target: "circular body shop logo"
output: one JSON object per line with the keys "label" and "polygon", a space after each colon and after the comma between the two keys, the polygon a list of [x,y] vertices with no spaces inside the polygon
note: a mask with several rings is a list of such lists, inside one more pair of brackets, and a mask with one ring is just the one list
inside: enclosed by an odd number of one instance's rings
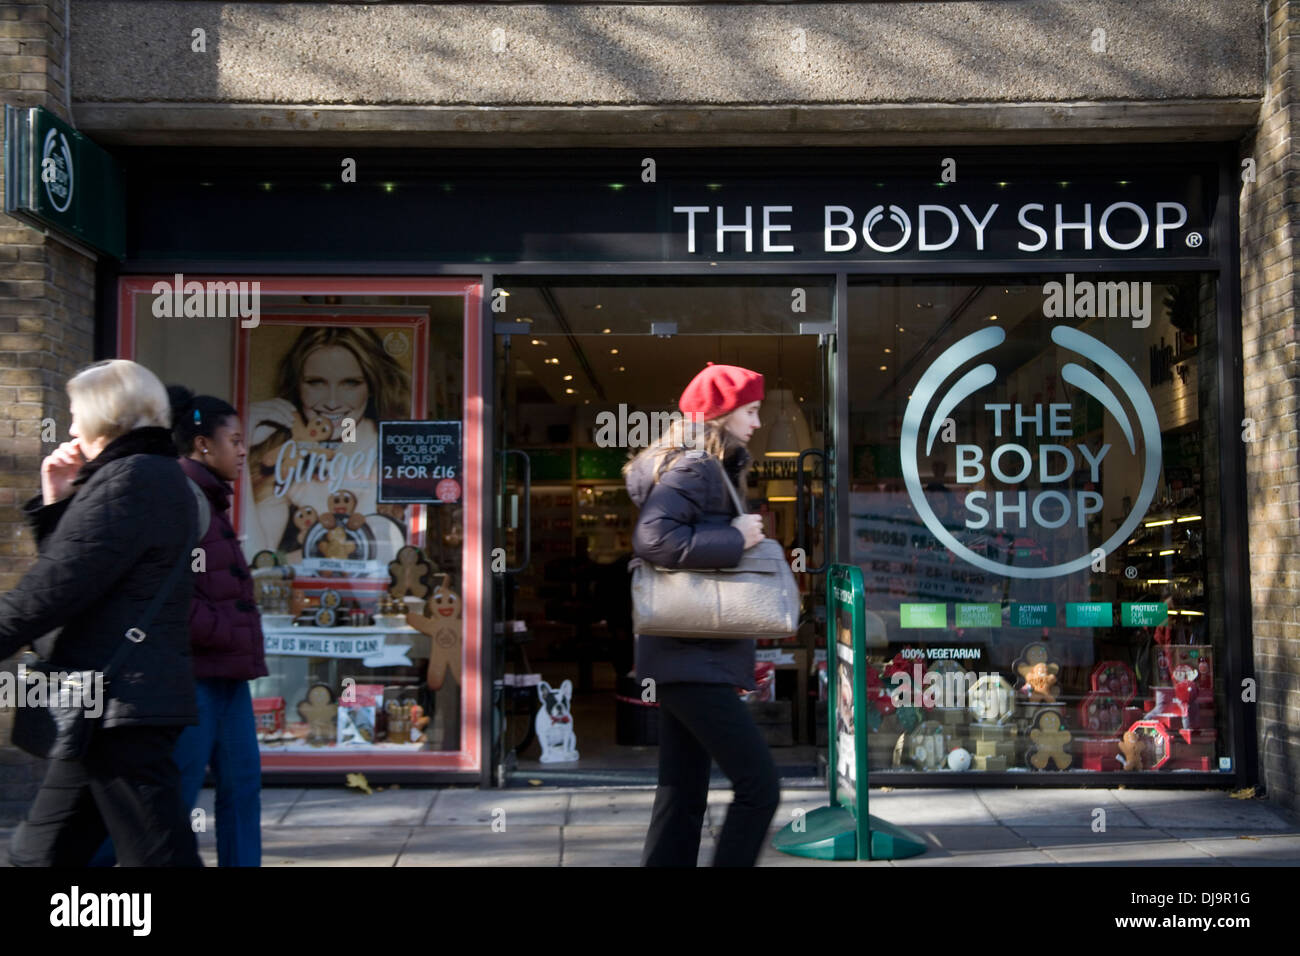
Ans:
{"label": "circular body shop logo", "polygon": [[[41,166],[43,173],[42,178],[47,196],[54,209],[59,212],[64,212],[69,208],[73,194],[74,174],[71,150],[65,135],[57,130],[51,129],[47,133],[44,141]],[[45,175],[44,172],[48,167],[54,170],[53,176]]]}
{"label": "circular body shop logo", "polygon": [[399,358],[405,355],[409,350],[409,346],[407,338],[403,332],[390,332],[383,338],[383,345],[386,353],[394,357]]}
{"label": "circular body shop logo", "polygon": [[439,501],[446,502],[453,502],[458,501],[461,495],[461,486],[455,479],[441,479],[435,487],[435,494]]}
{"label": "circular body shop logo", "polygon": [[[1052,342],[1098,366],[1127,399],[1137,418],[1137,431],[1112,387],[1085,367],[1069,361],[1060,371],[1062,380],[1094,398],[1115,421],[1123,437],[1123,445],[1142,465],[1142,483],[1131,510],[1108,540],[1063,563],[1037,567],[1004,564],[972,550],[955,537],[935,513],[924,492],[918,466],[919,455],[929,458],[951,412],[970,396],[994,383],[998,373],[993,363],[980,364],[961,375],[942,396],[939,392],[948,377],[976,358],[1001,346],[1006,336],[1002,328],[988,328],[965,337],[946,350],[921,377],[906,408],[901,431],[902,470],[911,501],[929,530],[956,556],[983,570],[1015,578],[1042,579],[1072,574],[1091,566],[1097,546],[1107,555],[1125,541],[1141,521],[1153,499],[1161,466],[1161,438],[1156,410],[1139,379],[1118,354],[1096,338],[1067,326],[1056,326],[1051,333]],[[967,492],[967,529],[1016,537],[1030,534],[1035,529],[1058,529],[1073,521],[1080,530],[1086,527],[1088,516],[1102,512],[1102,493],[1067,487],[1077,468],[1087,469],[1094,488],[1102,488],[1101,475],[1111,445],[1070,447],[1062,443],[1072,434],[1072,409],[1068,403],[1027,406],[993,402],[981,404],[981,414],[989,416],[992,448],[956,442],[958,484],[974,484],[987,478],[1001,490]],[[1018,490],[1029,483],[1037,470],[1038,488]]]}

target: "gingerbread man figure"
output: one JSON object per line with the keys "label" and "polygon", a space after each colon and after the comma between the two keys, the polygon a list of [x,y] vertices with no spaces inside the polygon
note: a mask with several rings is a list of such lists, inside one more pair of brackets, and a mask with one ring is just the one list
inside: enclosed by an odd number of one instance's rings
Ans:
{"label": "gingerbread man figure", "polygon": [[336,526],[326,534],[324,539],[318,546],[319,550],[325,557],[333,559],[348,559],[356,549],[356,543],[348,538],[343,526]]}
{"label": "gingerbread man figure", "polygon": [[1122,757],[1117,755],[1117,759],[1122,759],[1123,769],[1127,771],[1143,769],[1142,754],[1142,745],[1140,737],[1137,732],[1130,730],[1123,735],[1119,748]]}
{"label": "gingerbread man figure", "polygon": [[1056,699],[1056,685],[1059,665],[1048,660],[1047,649],[1041,644],[1034,643],[1026,646],[1016,666],[1017,672],[1026,684],[1020,688],[1022,692],[1029,691],[1029,702],[1039,702],[1054,703]]}
{"label": "gingerbread man figure", "polygon": [[321,416],[314,416],[306,425],[305,430],[300,437],[296,432],[294,438],[301,441],[304,436],[308,441],[321,442],[330,438],[333,430],[332,426],[328,419]]}
{"label": "gingerbread man figure", "polygon": [[328,511],[320,515],[318,519],[323,526],[330,529],[340,526],[344,526],[350,530],[358,530],[367,522],[363,515],[356,513],[358,499],[353,493],[347,490],[339,490],[330,495],[328,501]]}
{"label": "gingerbread man figure", "polygon": [[423,598],[427,596],[429,592],[427,577],[430,569],[428,564],[423,561],[419,548],[408,545],[399,549],[395,560],[389,563],[388,568],[392,581],[389,592],[392,597],[399,600],[408,595]]}
{"label": "gingerbread man figure", "polygon": [[291,520],[297,532],[295,540],[297,550],[301,550],[304,546],[308,532],[317,523],[318,517],[315,509],[309,506],[300,506],[294,510]]}
{"label": "gingerbread man figure", "polygon": [[434,690],[440,690],[446,680],[448,673],[458,686],[461,682],[463,656],[461,652],[462,638],[461,598],[450,586],[450,575],[443,574],[439,585],[435,587],[429,603],[430,616],[412,612],[407,615],[407,623],[431,637],[431,648],[427,679],[428,686]]}
{"label": "gingerbread man figure", "polygon": [[449,575],[443,574],[428,604],[429,616],[413,612],[407,614],[407,623],[430,637],[430,657],[426,679],[429,688],[438,693],[427,747],[446,751],[459,749],[460,693],[463,660],[462,641],[461,598],[451,587]]}
{"label": "gingerbread man figure", "polygon": [[1024,674],[1027,686],[1031,691],[1029,701],[1034,702],[1042,701],[1049,703],[1055,703],[1055,684],[1057,679],[1055,674],[1051,673],[1046,663],[1040,662],[1031,666]]}
{"label": "gingerbread man figure", "polygon": [[1049,761],[1053,762],[1059,770],[1068,769],[1073,757],[1064,749],[1071,739],[1071,733],[1063,726],[1060,715],[1052,710],[1040,713],[1029,736],[1033,746],[1028,758],[1030,764],[1033,768],[1041,770],[1046,768]]}
{"label": "gingerbread man figure", "polygon": [[316,746],[333,742],[336,735],[336,726],[338,706],[334,701],[332,692],[328,686],[323,684],[316,684],[310,688],[305,699],[297,705],[298,714],[309,724],[308,743]]}

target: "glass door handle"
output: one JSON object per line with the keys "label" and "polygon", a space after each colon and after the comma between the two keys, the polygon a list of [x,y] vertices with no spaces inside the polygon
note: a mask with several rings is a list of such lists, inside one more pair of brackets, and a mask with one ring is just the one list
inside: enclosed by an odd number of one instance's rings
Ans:
{"label": "glass door handle", "polygon": [[[503,463],[503,475],[505,472],[504,463],[508,456],[515,455],[522,459],[523,489],[523,517],[522,524],[524,537],[522,562],[516,567],[506,566],[504,573],[519,573],[529,565],[531,554],[531,462],[527,453],[517,449],[506,449],[501,452]],[[510,521],[510,527],[518,527],[518,520],[511,522],[512,518],[517,519],[518,514],[505,517],[503,525]]]}
{"label": "glass door handle", "polygon": [[[823,477],[826,472],[826,452],[821,449],[806,449],[799,454],[796,470],[796,521],[797,527],[796,546],[801,549],[806,557],[807,553],[807,527],[817,527],[817,515],[816,500],[805,488],[803,460],[808,457],[819,457],[822,462]],[[827,570],[828,562],[824,560],[820,566],[806,568],[806,573],[820,574]],[[805,521],[805,495],[808,499],[807,506],[808,517]]]}

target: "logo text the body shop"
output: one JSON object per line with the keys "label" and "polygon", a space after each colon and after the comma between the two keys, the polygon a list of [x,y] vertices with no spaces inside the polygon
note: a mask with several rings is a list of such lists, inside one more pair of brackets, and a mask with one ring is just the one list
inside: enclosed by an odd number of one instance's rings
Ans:
{"label": "logo text the body shop", "polygon": [[[1148,393],[1126,361],[1103,341],[1064,324],[1051,328],[1050,339],[1063,356],[1059,376],[1077,398],[1087,397],[1114,423],[1102,443],[1075,442],[1075,402],[987,401],[1001,391],[999,365],[984,358],[1002,348],[1008,336],[1001,327],[984,328],[957,341],[934,360],[914,387],[902,421],[900,449],[905,485],[918,515],[935,538],[952,554],[981,570],[1017,578],[1042,579],[1067,575],[1090,568],[1098,556],[1113,553],[1137,527],[1153,499],[1161,468],[1161,435],[1157,413]],[[966,511],[961,532],[976,535],[961,541],[935,512],[920,481],[919,460],[931,458],[950,415],[959,408],[974,409],[974,419],[985,417],[985,428],[967,418],[968,438],[943,438],[943,445],[954,444],[957,484],[965,488],[960,500]],[[1055,564],[1021,564],[1013,548],[1005,562],[977,538],[990,534],[1059,541],[1069,547],[1053,554]],[[1113,470],[1127,470],[1141,482],[1134,497],[1126,498],[1113,530],[1102,540],[1103,529],[1091,530],[1089,519],[1104,512],[1107,484],[1102,473],[1107,464]],[[1054,534],[1072,523],[1078,531]]]}
{"label": "logo text the body shop", "polygon": [[151,290],[154,295],[152,314],[158,318],[179,318],[183,317],[204,318],[240,318],[242,328],[256,328],[260,323],[260,281],[185,281],[182,274],[176,274],[171,282],[160,280],[154,284]]}

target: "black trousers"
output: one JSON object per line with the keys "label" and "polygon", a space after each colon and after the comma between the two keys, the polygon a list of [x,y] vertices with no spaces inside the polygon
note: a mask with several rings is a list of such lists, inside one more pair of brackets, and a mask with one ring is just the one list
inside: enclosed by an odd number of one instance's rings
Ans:
{"label": "black trousers", "polygon": [[97,728],[85,756],[78,760],[52,760],[26,820],[15,830],[10,847],[11,866],[85,867],[107,836],[111,836],[121,866],[202,866],[187,807],[183,805],[179,772],[172,756],[181,727]]}
{"label": "black trousers", "polygon": [[760,853],[779,802],[779,777],[767,745],[748,710],[731,685],[699,683],[658,684],[659,722],[659,781],[642,859],[642,866],[696,866],[713,759],[733,784],[734,795],[715,852],[713,866],[753,866]]}

